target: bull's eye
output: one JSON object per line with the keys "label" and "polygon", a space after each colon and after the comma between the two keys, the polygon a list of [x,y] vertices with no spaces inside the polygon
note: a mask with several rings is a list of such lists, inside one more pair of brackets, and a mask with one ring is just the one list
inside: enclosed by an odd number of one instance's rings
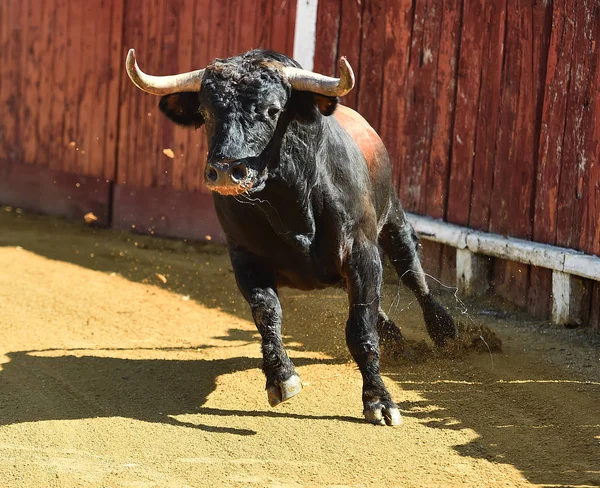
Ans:
{"label": "bull's eye", "polygon": [[273,106],[274,107],[270,107],[267,112],[269,117],[272,119],[275,119],[279,113],[280,111],[279,107]]}

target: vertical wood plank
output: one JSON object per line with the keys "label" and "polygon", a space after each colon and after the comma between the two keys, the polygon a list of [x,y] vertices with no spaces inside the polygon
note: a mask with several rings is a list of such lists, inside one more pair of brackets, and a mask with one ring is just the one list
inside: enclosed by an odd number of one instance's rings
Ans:
{"label": "vertical wood plank", "polygon": [[[533,232],[533,224],[535,213],[535,201],[539,170],[539,151],[544,103],[544,98],[552,23],[552,6],[543,0],[536,0],[533,9],[533,71],[535,78],[535,88],[537,104],[535,120],[534,139],[534,185],[531,196],[531,236]],[[552,273],[547,269],[531,266],[529,276],[528,303],[527,310],[535,316],[545,318],[550,317],[552,308]]]}
{"label": "vertical wood plank", "polygon": [[54,41],[54,32],[56,31],[57,11],[55,4],[55,0],[46,0],[43,7],[45,14],[42,15],[40,31],[40,53],[37,62],[37,69],[39,73],[39,89],[36,90],[38,97],[36,116],[36,122],[37,126],[35,130],[37,141],[36,153],[33,161],[37,164],[49,165],[49,147],[51,140],[47,135],[51,129],[51,118],[52,98],[55,92],[53,56],[55,48]]}
{"label": "vertical wood plank", "polygon": [[405,88],[410,57],[410,52],[412,25],[414,17],[412,0],[400,0],[399,3],[388,3],[386,18],[383,68],[384,78],[382,98],[382,108],[380,134],[389,152],[394,182],[399,186],[399,179],[406,150],[405,149],[404,124],[408,123],[406,119]]}
{"label": "vertical wood plank", "polygon": [[[87,174],[100,177],[104,176],[106,164],[106,143],[105,138],[106,126],[112,122],[107,119],[108,99],[108,86],[111,76],[112,69],[110,56],[111,52],[111,30],[112,0],[95,0],[95,21],[95,46],[88,69],[91,77],[88,90],[91,91],[89,112],[79,115],[89,120],[88,127],[86,149],[87,162],[88,166]],[[101,117],[93,116],[102,113]]]}
{"label": "vertical wood plank", "polygon": [[500,90],[502,75],[504,49],[506,5],[504,2],[489,2],[485,9],[485,19],[488,26],[484,43],[484,48],[482,60],[480,98],[478,106],[475,153],[472,180],[473,180],[469,221],[470,226],[479,230],[488,231],[491,207],[491,198],[494,175],[494,166],[496,147],[496,136],[498,125],[500,101]]}
{"label": "vertical wood plank", "polygon": [[[192,68],[180,66],[178,55],[178,45],[182,43],[189,43],[187,39],[182,38],[181,23],[186,23],[186,18],[181,15],[184,5],[182,0],[172,0],[164,2],[163,33],[162,37],[161,64],[162,73],[172,74],[190,70]],[[174,186],[173,174],[175,165],[174,161],[178,156],[178,149],[174,144],[174,135],[175,125],[155,109],[155,122],[158,127],[158,137],[160,141],[157,156],[157,187],[170,187]],[[162,152],[165,149],[172,149],[174,158]]]}
{"label": "vertical wood plank", "polygon": [[[199,67],[207,65],[217,57],[226,57],[227,39],[229,26],[227,21],[228,17],[228,2],[217,2],[209,0],[201,0],[195,4],[195,15],[193,39],[193,63]],[[188,130],[188,151],[189,157],[186,161],[187,167],[185,189],[190,190],[199,190],[205,193],[209,193],[204,184],[204,171],[207,153],[207,142],[204,128],[197,130]],[[206,12],[210,12],[209,17],[205,16]]]}
{"label": "vertical wood plank", "polygon": [[256,39],[256,47],[261,48],[269,49],[271,45],[271,25],[272,21],[271,18],[273,7],[273,0],[259,0],[256,6],[255,31]]}
{"label": "vertical wood plank", "polygon": [[315,48],[314,71],[329,75],[335,73],[338,55],[338,43],[340,30],[341,0],[318,1]]}
{"label": "vertical wood plank", "polygon": [[54,23],[54,30],[49,34],[53,36],[52,71],[52,81],[53,87],[51,100],[47,102],[50,106],[51,122],[46,135],[49,139],[48,152],[49,168],[58,170],[62,168],[65,153],[68,148],[64,138],[66,93],[67,85],[67,41],[69,26],[69,0],[56,0],[53,8]]}
{"label": "vertical wood plank", "polygon": [[2,66],[0,73],[2,80],[2,88],[0,92],[0,100],[2,107],[6,107],[6,115],[0,118],[2,157],[0,158],[15,162],[22,162],[22,152],[19,139],[20,106],[23,102],[22,97],[22,91],[13,87],[21,87],[23,53],[24,47],[24,27],[26,20],[24,16],[26,12],[24,2],[3,2],[3,16],[0,20],[2,24],[2,49],[0,49],[0,59]]}
{"label": "vertical wood plank", "polygon": [[358,85],[357,104],[358,110],[378,133],[381,120],[381,106],[382,100],[384,52],[381,48],[385,41],[385,3],[377,0],[365,0],[362,16],[362,35],[360,60],[359,79],[363,81]]}
{"label": "vertical wood plank", "polygon": [[120,86],[122,78],[127,78],[125,81],[129,81],[124,69],[124,61],[128,46],[123,46],[123,29],[125,0],[111,0],[109,63],[109,78],[107,84],[107,96],[106,119],[104,138],[105,143],[104,150],[105,157],[104,166],[104,177],[108,180],[113,181],[117,180],[118,150],[118,132],[121,126],[120,116],[119,99],[121,93]]}
{"label": "vertical wood plank", "polygon": [[[365,2],[362,0],[348,0],[341,3],[340,24],[338,48],[338,58],[341,56],[346,56],[357,76],[355,88],[343,98],[343,104],[355,109],[357,108],[358,94],[363,76],[361,70],[361,45],[363,37],[362,25],[363,21],[363,9],[366,9],[365,14],[370,25],[369,30],[372,35],[372,21],[368,17],[373,14],[369,12],[372,1],[368,1],[369,5],[365,8]],[[381,37],[386,35],[383,28],[381,32],[376,34],[377,40],[382,41]],[[380,11],[381,20],[386,19]],[[365,91],[371,90],[367,82],[367,87]]]}
{"label": "vertical wood plank", "polygon": [[[183,0],[181,6],[179,13],[180,18],[179,23],[179,41],[177,44],[177,66],[174,70],[182,72],[200,68],[199,61],[192,58],[193,46],[194,41],[193,36],[193,26],[194,22],[187,21],[187,19],[195,19],[195,13],[194,0]],[[177,126],[173,126],[173,149],[175,156],[172,162],[172,184],[175,190],[181,190],[184,188],[185,172],[191,153],[191,149],[189,146],[189,129]]]}
{"label": "vertical wood plank", "polygon": [[427,190],[425,194],[425,205],[420,208],[425,213],[435,218],[444,218],[447,200],[450,154],[453,142],[452,138],[456,90],[456,83],[462,7],[462,0],[453,0],[444,3],[440,32],[435,94],[432,117],[432,136],[427,177]]}
{"label": "vertical wood plank", "polygon": [[[239,29],[240,40],[235,55],[258,47],[256,41],[256,23],[251,21],[256,14],[256,10],[258,6],[258,0],[247,0],[242,3],[241,9]],[[288,27],[287,22],[282,19],[282,23],[286,24],[286,33],[287,35]],[[284,44],[282,53],[286,51],[286,43]],[[284,19],[287,20],[287,15]]]}
{"label": "vertical wood plank", "polygon": [[567,16],[574,8],[574,0],[564,0],[553,5],[552,29],[546,74],[546,85],[542,118],[537,176],[538,182],[536,190],[533,236],[534,241],[552,244],[556,243],[557,204],[567,107],[567,96],[569,87],[572,56],[574,45],[574,26]]}
{"label": "vertical wood plank", "polygon": [[557,245],[573,248],[579,247],[581,240],[581,233],[585,223],[583,218],[584,206],[584,188],[589,182],[589,155],[586,149],[586,143],[593,134],[593,113],[590,106],[598,96],[597,87],[594,82],[595,60],[593,45],[596,41],[594,35],[598,36],[598,31],[594,29],[594,16],[593,11],[598,9],[597,3],[590,0],[584,0],[576,3],[574,16],[569,18],[574,24],[575,33],[573,57],[570,78],[563,154],[558,195],[557,228]]}
{"label": "vertical wood plank", "polygon": [[[81,49],[77,67],[80,74],[77,90],[77,109],[76,122],[74,130],[77,146],[75,150],[75,164],[73,171],[79,174],[88,174],[96,176],[95,155],[90,154],[90,139],[91,131],[90,127],[93,122],[95,109],[100,110],[100,107],[94,107],[96,67],[94,56],[98,36],[96,16],[99,6],[96,2],[89,4],[78,2],[83,10],[81,26],[82,30]],[[90,10],[95,14],[90,16]]]}
{"label": "vertical wood plank", "polygon": [[30,163],[36,163],[36,155],[39,137],[36,129],[38,128],[37,119],[39,115],[39,105],[42,99],[40,95],[41,85],[39,64],[42,50],[42,32],[43,6],[38,5],[34,0],[30,0],[26,3],[26,13],[24,29],[25,35],[25,48],[21,65],[23,72],[21,88],[22,101],[20,105],[21,115],[19,129],[19,138],[23,153],[23,162]]}
{"label": "vertical wood plank", "polygon": [[479,100],[484,33],[485,25],[481,20],[484,15],[484,1],[464,1],[463,19],[460,54],[458,69],[458,80],[454,127],[452,146],[452,154],[448,194],[447,221],[464,226],[468,224],[472,184],[473,164],[473,156],[475,149],[475,138],[477,123],[477,108],[479,104]]}
{"label": "vertical wood plank", "polygon": [[[77,172],[77,152],[78,144],[82,141],[77,141],[78,129],[78,117],[80,86],[82,82],[79,69],[67,70],[64,112],[64,133],[62,141],[65,148],[63,170],[69,172]],[[68,26],[67,43],[67,59],[78,64],[82,54],[82,37],[84,10],[85,6],[80,2],[76,0],[69,0]]]}
{"label": "vertical wood plank", "polygon": [[[159,187],[161,182],[161,162],[165,162],[166,167],[170,169],[170,163],[165,160],[170,159],[163,152],[164,147],[161,135],[161,127],[164,120],[157,107],[159,101],[158,97],[145,97],[148,101],[146,108],[148,114],[152,115],[147,117],[151,124],[151,129],[149,145],[150,150],[149,161],[152,163],[151,170],[144,175],[144,186]],[[171,2],[168,0],[159,0],[156,5],[150,28],[151,37],[149,40],[152,46],[160,46],[161,53],[164,51],[166,7]],[[155,65],[153,72],[161,74],[168,74],[164,65],[164,58],[160,55],[154,55],[155,61]],[[151,50],[148,52],[155,52],[155,48]]]}
{"label": "vertical wood plank", "polygon": [[287,48],[288,36],[287,10],[289,2],[288,0],[274,0],[273,4],[272,19],[273,20],[271,25],[272,31],[271,37],[272,45],[272,49],[276,51],[285,53]]}
{"label": "vertical wood plank", "polygon": [[243,0],[229,0],[229,5],[228,20],[229,22],[227,40],[228,40],[226,52],[220,55],[222,57],[232,56],[239,53],[241,42],[242,16],[242,8]]}
{"label": "vertical wood plank", "polygon": [[295,34],[296,16],[297,2],[293,1],[288,1],[288,17],[287,28],[286,49],[284,53],[291,57],[293,57]]}

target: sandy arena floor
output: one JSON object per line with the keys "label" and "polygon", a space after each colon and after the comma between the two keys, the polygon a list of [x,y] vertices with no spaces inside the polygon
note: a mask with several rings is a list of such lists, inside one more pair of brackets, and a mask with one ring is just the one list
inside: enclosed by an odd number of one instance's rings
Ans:
{"label": "sandy arena floor", "polygon": [[[459,359],[428,358],[418,363],[404,361],[384,363],[385,380],[403,413],[404,424],[396,428],[370,426],[362,421],[359,372],[350,361],[343,341],[347,299],[340,289],[308,294],[283,290],[284,326],[287,347],[305,383],[305,390],[293,400],[274,409],[268,407],[260,365],[259,340],[246,306],[237,291],[224,248],[116,233],[53,219],[0,210],[0,487],[290,487],[305,486],[326,487],[583,486],[600,485],[600,349],[584,331],[555,329],[542,322],[527,321],[513,311],[494,313],[488,300],[469,305],[468,314],[491,327],[504,340],[503,354],[472,353]],[[425,331],[417,308],[403,289],[391,315],[409,338],[422,339]],[[388,306],[398,294],[397,281],[390,275],[385,289]],[[443,299],[456,316],[462,310],[449,291]]]}

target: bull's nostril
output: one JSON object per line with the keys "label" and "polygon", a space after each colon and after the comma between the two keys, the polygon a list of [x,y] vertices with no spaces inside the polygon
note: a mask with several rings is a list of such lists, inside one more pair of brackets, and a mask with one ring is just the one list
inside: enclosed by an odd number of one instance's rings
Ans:
{"label": "bull's nostril", "polygon": [[218,173],[216,169],[214,167],[210,166],[207,168],[206,175],[207,179],[214,183],[215,182],[217,181],[218,177]]}
{"label": "bull's nostril", "polygon": [[239,162],[232,165],[230,170],[230,174],[232,179],[235,183],[239,183],[247,177],[248,173],[247,166],[243,163]]}

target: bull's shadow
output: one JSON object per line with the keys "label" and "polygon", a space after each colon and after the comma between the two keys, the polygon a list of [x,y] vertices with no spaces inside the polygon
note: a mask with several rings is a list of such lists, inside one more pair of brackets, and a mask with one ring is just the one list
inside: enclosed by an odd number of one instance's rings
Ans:
{"label": "bull's shadow", "polygon": [[[0,390],[2,394],[0,405],[0,426],[26,422],[49,420],[69,420],[100,417],[121,417],[199,429],[207,432],[240,435],[254,435],[254,430],[232,428],[227,426],[214,426],[177,420],[174,416],[185,414],[206,414],[219,417],[230,415],[231,411],[212,408],[203,410],[202,406],[216,387],[217,378],[222,375],[257,368],[261,362],[256,358],[237,357],[217,360],[194,359],[186,360],[146,359],[127,359],[86,355],[45,355],[48,351],[20,351],[8,353],[9,362],[3,364],[0,373]],[[311,418],[315,417],[264,409],[244,412],[244,414],[265,417],[280,417]],[[311,363],[316,360],[297,358],[296,362],[299,366]],[[334,417],[339,420],[359,420]]]}

